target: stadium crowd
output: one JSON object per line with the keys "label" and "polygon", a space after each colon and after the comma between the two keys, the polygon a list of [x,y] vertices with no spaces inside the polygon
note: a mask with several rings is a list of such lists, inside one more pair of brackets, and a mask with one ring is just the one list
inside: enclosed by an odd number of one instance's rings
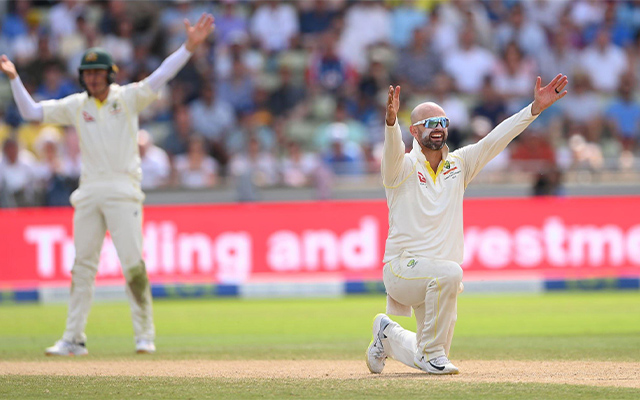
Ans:
{"label": "stadium crowd", "polygon": [[[486,168],[493,170],[633,169],[640,133],[640,107],[636,87],[640,74],[640,3],[635,1],[551,0],[348,1],[344,0],[259,1],[228,0],[212,2],[185,1],[20,1],[0,3],[0,52],[14,61],[25,85],[36,101],[61,98],[79,90],[77,68],[85,48],[101,45],[112,54],[119,69],[116,80],[120,85],[143,79],[185,40],[183,18],[194,21],[205,11],[215,15],[216,32],[163,91],[162,98],[142,113],[139,140],[144,190],[168,187],[211,188],[228,179],[247,189],[242,200],[252,200],[252,187],[329,185],[333,175],[379,174],[386,94],[389,83],[402,85],[401,121],[407,147],[411,146],[408,111],[417,103],[430,99],[442,105],[451,121],[448,144],[452,149],[481,139],[495,125],[530,102],[536,75],[549,82],[559,71],[569,76],[570,86],[566,100],[544,112],[513,144]],[[0,78],[0,206],[66,205],[80,175],[79,138],[73,129],[22,122],[5,77]]]}

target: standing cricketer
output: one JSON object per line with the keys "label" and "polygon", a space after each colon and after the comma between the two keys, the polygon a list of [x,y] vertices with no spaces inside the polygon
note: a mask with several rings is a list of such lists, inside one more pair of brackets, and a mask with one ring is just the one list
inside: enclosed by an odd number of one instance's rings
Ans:
{"label": "standing cricketer", "polygon": [[9,77],[13,95],[21,115],[25,120],[64,125],[74,125],[79,134],[82,166],[79,188],[70,197],[74,210],[74,241],[76,254],[72,272],[72,281],[66,329],[61,339],[53,346],[46,349],[46,355],[88,355],[84,330],[92,302],[94,282],[105,232],[109,230],[120,260],[126,282],[126,292],[130,303],[137,353],[155,353],[155,330],[153,321],[151,291],[143,259],[142,228],[142,204],[144,195],[140,188],[141,171],[137,140],[139,113],[157,98],[159,90],[187,63],[193,51],[214,30],[213,17],[204,13],[193,27],[186,19],[187,41],[172,54],[148,77],[140,82],[122,86],[114,83],[116,67],[110,54],[99,48],[91,48],[85,52],[79,70],[79,81],[85,92],[74,94],[62,99],[35,103],[24,87],[12,62],[4,55],[0,61],[0,69]]}
{"label": "standing cricketer", "polygon": [[457,313],[457,295],[462,291],[463,231],[463,195],[467,186],[486,164],[497,155],[543,111],[566,94],[567,77],[559,74],[546,87],[541,87],[541,77],[537,78],[534,91],[534,101],[518,113],[505,120],[480,141],[450,153],[446,144],[449,122],[444,110],[437,104],[430,102],[420,104],[412,110],[410,132],[414,138],[412,151],[406,155],[397,118],[399,103],[400,87],[389,87],[382,172],[389,211],[389,231],[384,258],[383,278],[387,294],[387,313],[410,316],[412,307],[418,324],[416,333],[404,329],[384,314],[377,314],[373,324],[373,339],[367,351],[367,366],[372,373],[382,373],[387,356],[431,374],[456,374],[460,371],[448,359]]}

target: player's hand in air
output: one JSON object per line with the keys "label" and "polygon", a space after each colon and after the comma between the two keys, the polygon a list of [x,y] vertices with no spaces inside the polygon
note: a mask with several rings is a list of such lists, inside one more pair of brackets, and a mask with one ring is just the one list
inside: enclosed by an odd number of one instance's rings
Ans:
{"label": "player's hand in air", "polygon": [[553,104],[555,102],[563,97],[567,94],[567,90],[564,89],[568,83],[568,79],[566,75],[559,74],[546,86],[541,88],[541,79],[538,75],[534,91],[534,101],[532,105],[532,114],[536,115]]}
{"label": "player's hand in air", "polygon": [[214,18],[211,14],[203,13],[198,21],[193,25],[192,27],[187,19],[184,20],[187,34],[187,39],[185,46],[188,51],[193,52],[197,47],[201,43],[206,39],[208,35],[214,31],[215,27],[214,22]]}
{"label": "player's hand in air", "polygon": [[9,59],[6,55],[3,54],[0,59],[0,70],[11,80],[17,77],[17,74],[15,66]]}
{"label": "player's hand in air", "polygon": [[395,123],[400,104],[399,100],[400,90],[400,86],[392,87],[394,86],[389,86],[388,98],[386,114],[386,122],[387,126],[393,126]]}

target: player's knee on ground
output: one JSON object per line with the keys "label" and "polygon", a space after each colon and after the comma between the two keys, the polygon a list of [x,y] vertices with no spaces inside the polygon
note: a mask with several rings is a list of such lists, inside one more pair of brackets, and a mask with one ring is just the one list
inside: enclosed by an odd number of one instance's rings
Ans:
{"label": "player's knee on ground", "polygon": [[144,261],[140,261],[139,263],[132,267],[125,269],[123,272],[128,286],[136,300],[140,304],[145,303],[147,298],[145,295],[146,291],[149,290],[149,282]]}

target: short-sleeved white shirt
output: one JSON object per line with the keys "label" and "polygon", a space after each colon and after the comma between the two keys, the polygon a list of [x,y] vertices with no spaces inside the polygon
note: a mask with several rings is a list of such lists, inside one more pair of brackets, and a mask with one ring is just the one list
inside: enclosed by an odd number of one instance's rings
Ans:
{"label": "short-sleeved white shirt", "polygon": [[102,103],[84,92],[71,95],[59,100],[50,100],[41,102],[43,109],[43,123],[75,126],[79,136],[82,163],[81,184],[85,182],[128,177],[139,183],[141,179],[141,171],[137,137],[139,127],[138,114],[157,98],[157,93],[152,90],[146,80],[123,86],[111,84],[107,99]]}

